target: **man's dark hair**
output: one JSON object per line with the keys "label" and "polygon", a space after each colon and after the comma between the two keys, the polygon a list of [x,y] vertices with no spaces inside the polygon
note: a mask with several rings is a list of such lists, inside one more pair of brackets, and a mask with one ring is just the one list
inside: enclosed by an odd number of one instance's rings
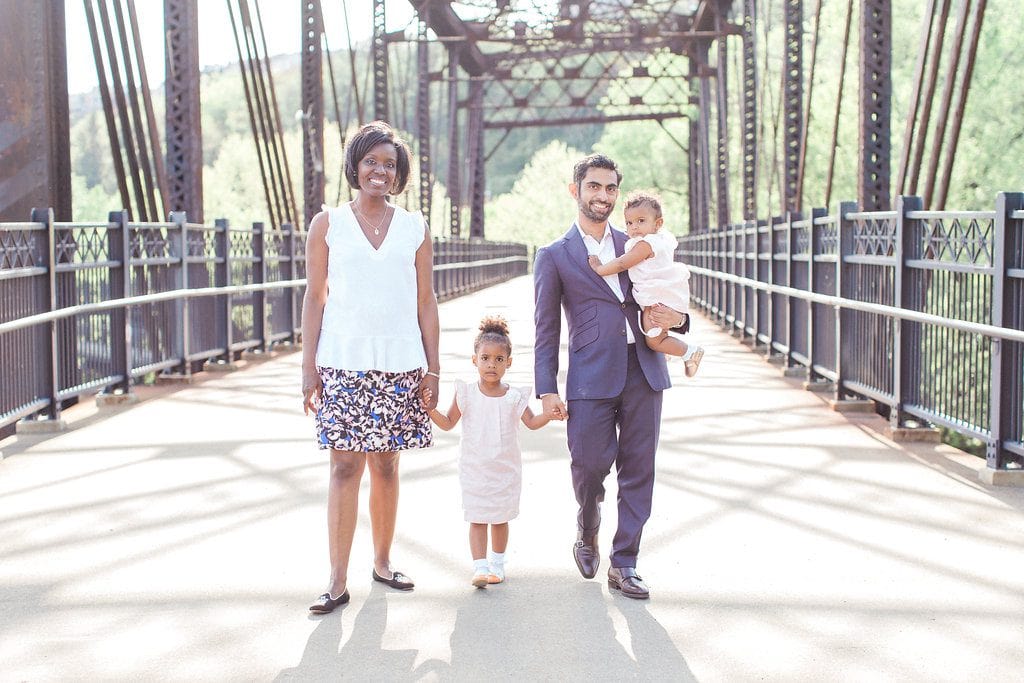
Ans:
{"label": "man's dark hair", "polygon": [[410,173],[410,155],[407,145],[385,121],[374,121],[363,126],[347,145],[345,155],[345,176],[348,183],[353,189],[359,189],[358,170],[358,165],[372,148],[382,143],[389,143],[395,146],[397,160],[395,181],[388,194],[393,195],[400,194],[405,189]]}
{"label": "man's dark hair", "polygon": [[617,165],[611,158],[604,155],[595,153],[587,156],[576,163],[573,176],[575,185],[579,188],[588,170],[592,168],[601,168],[611,170],[615,172],[617,177],[617,183],[621,185],[622,174]]}

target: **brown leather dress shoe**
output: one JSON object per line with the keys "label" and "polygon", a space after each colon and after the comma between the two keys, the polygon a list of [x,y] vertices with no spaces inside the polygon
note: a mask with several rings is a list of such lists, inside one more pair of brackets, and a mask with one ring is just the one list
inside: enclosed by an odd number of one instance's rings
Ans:
{"label": "brown leather dress shoe", "polygon": [[645,599],[649,598],[649,589],[636,572],[635,568],[629,567],[625,567],[619,568],[613,567],[608,570],[608,582],[609,588],[613,589],[620,590],[624,596],[636,599]]}
{"label": "brown leather dress shoe", "polygon": [[579,533],[573,548],[574,559],[581,574],[584,578],[590,579],[595,577],[600,561],[600,557],[597,542],[597,534],[590,535],[586,535]]}

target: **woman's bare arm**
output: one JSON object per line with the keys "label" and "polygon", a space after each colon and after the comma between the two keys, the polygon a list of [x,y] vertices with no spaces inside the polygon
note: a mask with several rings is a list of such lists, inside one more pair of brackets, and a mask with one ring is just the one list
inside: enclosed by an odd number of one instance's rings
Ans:
{"label": "woman's bare arm", "polygon": [[[433,255],[432,240],[428,228],[424,224],[424,240],[416,252],[415,261],[417,280],[418,319],[427,365],[427,373],[439,373],[439,339],[440,331],[437,299],[433,286]],[[420,394],[424,407],[429,410],[436,407],[439,378],[434,374],[426,374],[421,382]]]}
{"label": "woman's bare arm", "polygon": [[312,219],[306,238],[306,265],[307,285],[303,301],[301,326],[302,344],[302,388],[304,413],[317,410],[322,396],[322,384],[316,369],[316,355],[328,290],[327,278],[328,250],[326,239],[329,223],[329,218],[327,212],[320,212]]}

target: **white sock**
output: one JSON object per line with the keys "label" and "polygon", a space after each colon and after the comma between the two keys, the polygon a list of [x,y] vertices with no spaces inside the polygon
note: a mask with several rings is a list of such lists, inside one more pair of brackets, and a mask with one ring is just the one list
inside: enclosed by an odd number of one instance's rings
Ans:
{"label": "white sock", "polygon": [[489,555],[489,559],[490,565],[500,568],[504,566],[505,557],[505,553],[498,553],[492,551]]}
{"label": "white sock", "polygon": [[687,350],[681,357],[682,360],[685,361],[691,358],[694,352],[698,347],[693,344],[688,344]]}
{"label": "white sock", "polygon": [[489,563],[487,559],[474,559],[474,574],[488,574],[490,569]]}

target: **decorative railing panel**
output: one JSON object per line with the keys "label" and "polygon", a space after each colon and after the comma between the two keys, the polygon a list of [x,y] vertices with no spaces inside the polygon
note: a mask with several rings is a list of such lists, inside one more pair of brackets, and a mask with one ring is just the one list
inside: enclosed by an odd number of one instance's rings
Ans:
{"label": "decorative railing panel", "polygon": [[[808,381],[831,381],[837,397],[860,396],[874,400],[896,426],[908,420],[924,421],[985,442],[989,467],[998,469],[1024,466],[1024,202],[1024,194],[999,194],[995,211],[953,212],[923,211],[919,198],[898,197],[894,211],[860,212],[847,202],[832,217],[820,208],[808,220],[797,216],[775,217],[755,232],[746,224],[685,237],[676,256],[694,267],[691,289],[695,303],[723,324],[752,336],[771,355],[781,355],[788,366],[806,368]],[[733,244],[731,258],[721,257]]]}
{"label": "decorative railing panel", "polygon": [[[87,392],[127,390],[132,382],[149,373],[192,374],[209,361],[232,362],[245,350],[267,349],[276,343],[295,341],[299,337],[305,268],[305,235],[288,225],[268,230],[261,224],[238,229],[219,219],[213,226],[188,223],[183,214],[173,214],[169,223],[129,223],[126,212],[114,212],[104,224],[54,223],[51,211],[35,211],[32,223],[0,224],[0,409],[0,438],[10,432],[14,422],[28,416],[58,416],[64,404]],[[434,286],[439,299],[451,298],[527,273],[529,258],[526,245],[469,240],[435,240]]]}

